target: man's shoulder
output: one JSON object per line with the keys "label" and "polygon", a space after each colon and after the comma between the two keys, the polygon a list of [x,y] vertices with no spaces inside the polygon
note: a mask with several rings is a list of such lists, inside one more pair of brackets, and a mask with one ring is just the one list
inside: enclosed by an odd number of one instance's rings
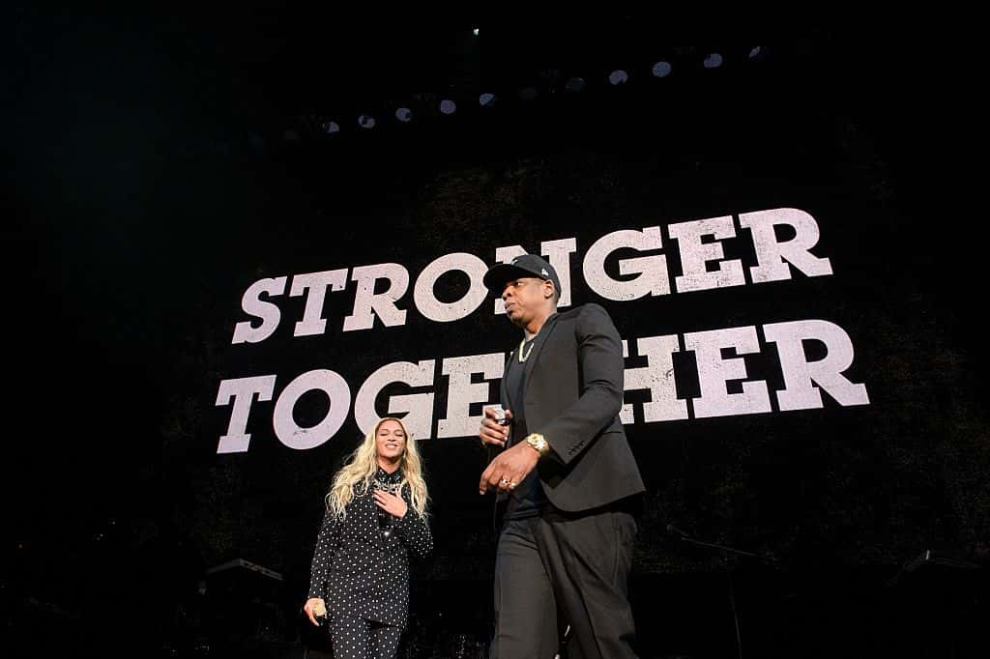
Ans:
{"label": "man's shoulder", "polygon": [[583,318],[596,317],[610,317],[607,311],[601,305],[594,303],[587,303],[575,307],[564,312],[558,312],[558,321],[574,321]]}

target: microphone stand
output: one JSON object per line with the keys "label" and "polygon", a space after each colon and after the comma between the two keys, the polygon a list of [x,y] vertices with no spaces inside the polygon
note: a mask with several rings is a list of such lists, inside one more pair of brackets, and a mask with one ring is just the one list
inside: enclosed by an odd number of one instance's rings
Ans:
{"label": "microphone stand", "polygon": [[669,524],[666,529],[677,536],[678,540],[701,548],[715,550],[721,552],[728,583],[729,597],[733,616],[737,648],[738,659],[743,659],[743,653],[739,620],[732,576],[729,566],[729,554],[750,558],[754,558],[766,562],[773,563],[774,561],[771,557],[730,547],[725,545],[697,540],[685,532]]}
{"label": "microphone stand", "polygon": [[751,552],[749,552],[723,545],[701,541],[686,535],[680,534],[678,540],[697,546],[722,551],[725,556],[730,553],[751,558],[755,558],[772,562],[770,558]]}

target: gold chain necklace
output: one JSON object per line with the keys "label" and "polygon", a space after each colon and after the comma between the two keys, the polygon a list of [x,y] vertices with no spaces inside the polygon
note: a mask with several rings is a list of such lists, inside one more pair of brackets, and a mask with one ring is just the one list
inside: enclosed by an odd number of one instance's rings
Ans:
{"label": "gold chain necklace", "polygon": [[520,363],[524,363],[528,358],[532,352],[535,345],[535,336],[529,348],[529,350],[524,352],[524,347],[526,342],[526,338],[524,337],[520,344],[518,351],[518,359]]}

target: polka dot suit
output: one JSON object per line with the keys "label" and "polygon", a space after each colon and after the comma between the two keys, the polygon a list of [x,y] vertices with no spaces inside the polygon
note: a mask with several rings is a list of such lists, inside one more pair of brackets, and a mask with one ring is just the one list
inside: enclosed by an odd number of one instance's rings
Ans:
{"label": "polka dot suit", "polygon": [[426,519],[417,513],[411,504],[408,485],[402,488],[402,497],[408,506],[404,518],[398,519],[376,506],[372,494],[375,487],[395,490],[402,477],[400,471],[390,474],[379,468],[372,487],[366,492],[356,491],[342,521],[329,510],[325,514],[313,556],[308,598],[321,598],[326,602],[328,625],[337,659],[395,656],[401,631],[407,625],[409,590],[409,554],[423,559],[432,552],[432,537]]}

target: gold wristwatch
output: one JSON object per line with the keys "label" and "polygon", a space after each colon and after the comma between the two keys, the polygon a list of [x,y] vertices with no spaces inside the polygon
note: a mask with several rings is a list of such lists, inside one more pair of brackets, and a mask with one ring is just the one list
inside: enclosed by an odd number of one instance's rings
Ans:
{"label": "gold wristwatch", "polygon": [[525,441],[540,454],[540,458],[546,456],[550,451],[550,447],[546,439],[540,434],[536,433],[532,433],[525,438]]}

